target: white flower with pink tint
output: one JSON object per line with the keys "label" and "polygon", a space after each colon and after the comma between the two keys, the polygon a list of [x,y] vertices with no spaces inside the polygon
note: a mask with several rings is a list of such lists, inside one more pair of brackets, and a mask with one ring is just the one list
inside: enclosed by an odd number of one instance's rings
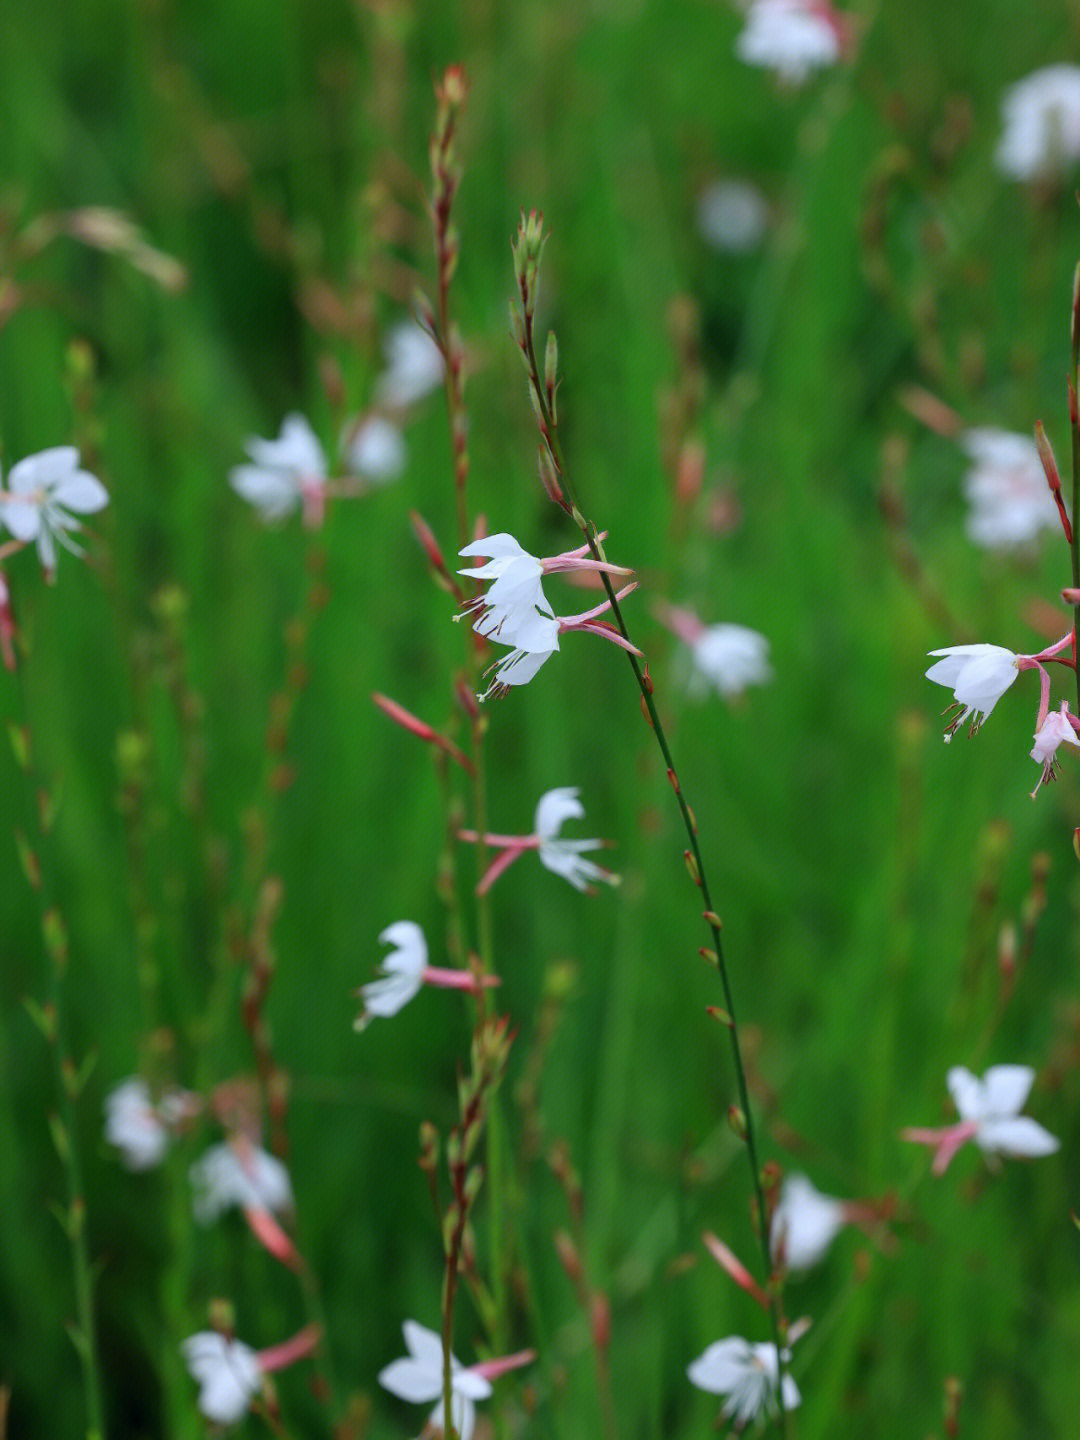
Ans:
{"label": "white flower with pink tint", "polygon": [[763,634],[741,625],[726,622],[707,627],[691,610],[660,602],[654,607],[657,618],[689,647],[692,664],[690,691],[700,697],[712,688],[729,701],[738,698],[748,686],[767,684],[774,676],[769,660],[769,642]]}
{"label": "white flower with pink tint", "polygon": [[1057,64],[1040,69],[1006,90],[1002,103],[1004,131],[994,156],[998,167],[1009,178],[1025,181],[1053,178],[1072,167],[1080,156],[1080,66]]}
{"label": "white flower with pink tint", "polygon": [[1043,766],[1042,774],[1032,794],[1033,799],[1042,784],[1057,777],[1057,751],[1062,743],[1080,746],[1080,742],[1075,729],[1075,717],[1070,715],[1067,701],[1063,701],[1059,711],[1048,712],[1034,737],[1035,743],[1030,753],[1031,757]]}
{"label": "white flower with pink tint", "polygon": [[687,1374],[692,1384],[709,1393],[728,1397],[720,1413],[726,1419],[731,1419],[739,1430],[762,1414],[775,1414],[777,1407],[777,1395],[781,1388],[785,1412],[793,1410],[801,1404],[801,1395],[794,1381],[785,1371],[781,1379],[780,1360],[786,1365],[791,1355],[786,1349],[779,1357],[776,1345],[770,1342],[750,1343],[741,1337],[731,1336],[712,1344],[688,1367]]}
{"label": "white flower with pink tint", "polygon": [[385,338],[384,345],[387,367],[376,382],[375,397],[378,404],[394,410],[407,408],[443,383],[444,363],[441,352],[426,330],[414,321],[405,321],[394,327]]}
{"label": "white flower with pink tint", "polygon": [[105,1134],[107,1142],[119,1149],[128,1168],[137,1171],[149,1169],[159,1165],[167,1152],[170,1131],[162,1115],[152,1101],[147,1083],[137,1076],[122,1082],[105,1100],[106,1119]]}
{"label": "white flower with pink tint", "polygon": [[[407,1320],[402,1327],[409,1356],[392,1362],[378,1374],[379,1383],[397,1397],[412,1403],[439,1401],[427,1422],[431,1432],[442,1435],[445,1416],[443,1400],[443,1352],[441,1336],[412,1320]],[[530,1363],[535,1359],[535,1351],[526,1351],[486,1362],[467,1368],[451,1355],[452,1421],[460,1440],[471,1440],[476,1420],[475,1402],[489,1397],[492,1392],[491,1380],[508,1371]]]}
{"label": "white flower with pink tint", "polygon": [[280,1370],[313,1353],[321,1341],[321,1329],[315,1325],[310,1325],[286,1341],[260,1352],[217,1331],[200,1332],[182,1341],[181,1352],[191,1374],[200,1386],[198,1405],[202,1415],[215,1424],[224,1426],[239,1423],[262,1390],[264,1376]]}
{"label": "white flower with pink tint", "polygon": [[322,522],[326,498],[327,462],[321,445],[307,420],[300,414],[291,414],[284,419],[278,439],[268,440],[255,437],[247,439],[246,448],[252,464],[235,467],[230,473],[229,480],[234,490],[255,507],[264,521],[271,523],[285,518],[302,507],[305,526],[316,527]]}
{"label": "white flower with pink tint", "polygon": [[583,858],[584,853],[606,847],[608,842],[598,839],[571,839],[560,837],[561,826],[569,819],[583,819],[585,813],[576,787],[560,787],[545,793],[538,802],[532,835],[518,836],[485,833],[482,837],[474,830],[459,830],[458,838],[468,843],[482,842],[485,846],[501,851],[491,863],[477,887],[477,895],[486,893],[502,873],[524,853],[535,849],[543,866],[565,879],[581,892],[591,892],[591,881],[600,881],[614,886],[620,884],[620,877]]}
{"label": "white flower with pink tint", "polygon": [[266,1212],[280,1214],[293,1208],[293,1195],[287,1170],[282,1162],[244,1137],[238,1136],[231,1141],[211,1147],[190,1169],[190,1179],[195,1191],[194,1214],[202,1224],[210,1224],[225,1211],[235,1206],[247,1212]]}
{"label": "white flower with pink tint", "polygon": [[997,702],[1016,679],[1019,672],[1017,653],[1000,646],[981,643],[951,647],[931,652],[930,657],[943,657],[925,672],[927,679],[953,690],[956,703],[948,709],[960,708],[960,712],[948,725],[945,736],[947,742],[968,717],[972,715],[971,734],[975,733],[992,711]]}
{"label": "white flower with pink tint", "polygon": [[433,968],[428,965],[428,950],[422,928],[413,922],[399,921],[386,928],[379,936],[380,942],[396,947],[381,962],[382,977],[364,985],[356,993],[364,1002],[364,1009],[354,1023],[356,1031],[364,1030],[373,1018],[394,1016],[413,998],[424,984],[445,988],[464,989],[475,993],[479,986],[492,986],[500,983],[496,976],[477,977],[471,972]]}
{"label": "white flower with pink tint", "polygon": [[190,1373],[200,1387],[198,1405],[202,1414],[213,1423],[224,1426],[237,1423],[247,1412],[253,1399],[263,1388],[263,1372],[257,1353],[242,1342],[230,1339],[216,1331],[198,1332],[181,1343],[181,1351]]}
{"label": "white flower with pink tint", "polygon": [[736,55],[745,63],[774,70],[785,83],[799,86],[816,70],[836,63],[842,55],[845,35],[845,22],[825,0],[751,0],[745,27],[736,40]]}
{"label": "white flower with pink tint", "polygon": [[34,542],[47,579],[55,574],[58,544],[77,556],[83,553],[69,535],[83,527],[75,515],[97,513],[108,503],[108,493],[97,478],[81,468],[79,451],[73,447],[55,447],[21,460],[12,467],[4,489],[0,490],[0,521],[20,544]]}
{"label": "white flower with pink tint", "polygon": [[1017,1065],[991,1066],[980,1079],[963,1067],[952,1067],[947,1074],[947,1086],[960,1117],[958,1124],[938,1129],[910,1128],[900,1133],[902,1139],[927,1145],[936,1152],[931,1171],[936,1175],[944,1173],[955,1154],[968,1140],[972,1140],[988,1155],[1015,1158],[1035,1158],[1057,1152],[1060,1142],[1033,1119],[1020,1113],[1027,1099],[1036,1074],[1031,1067]]}
{"label": "white flower with pink tint", "polygon": [[967,533],[973,542],[987,549],[1007,549],[1031,545],[1043,529],[1056,529],[1059,523],[1058,512],[1034,441],[1030,436],[989,428],[977,428],[965,432],[961,439],[962,447],[973,463],[964,480],[964,493],[971,507],[966,523]]}

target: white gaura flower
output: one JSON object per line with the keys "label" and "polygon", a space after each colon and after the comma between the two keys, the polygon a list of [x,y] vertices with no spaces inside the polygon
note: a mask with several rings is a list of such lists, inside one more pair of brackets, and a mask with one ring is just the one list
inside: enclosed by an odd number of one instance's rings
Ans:
{"label": "white gaura flower", "polygon": [[602,839],[566,839],[559,836],[562,825],[569,819],[584,819],[585,812],[576,787],[560,787],[545,793],[538,802],[534,823],[540,862],[549,870],[565,879],[582,893],[589,891],[591,881],[600,881],[617,886],[620,877],[583,858],[583,853],[605,847]]}
{"label": "white gaura flower", "polygon": [[273,441],[252,437],[245,443],[252,464],[235,467],[230,473],[229,480],[234,490],[257,509],[262,519],[268,523],[283,519],[302,506],[305,525],[314,527],[321,523],[325,507],[327,464],[323,450],[309,423],[301,414],[291,414],[283,421],[279,437]]}
{"label": "white gaura flower", "polygon": [[168,1127],[162,1115],[152,1101],[145,1081],[136,1076],[122,1082],[105,1100],[106,1117],[105,1136],[108,1142],[119,1149],[128,1168],[136,1171],[147,1170],[160,1164],[167,1150],[169,1139]]}
{"label": "white gaura flower", "polygon": [[[526,642],[522,648],[529,649],[533,642],[539,642],[539,649],[549,651],[558,648],[556,626],[553,645],[546,644],[555,615],[543,592],[544,561],[526,552],[512,535],[503,532],[466,545],[459,553],[463,558],[490,556],[486,564],[459,569],[459,574],[492,582],[484,595],[463,605],[463,613],[478,612],[473,627],[476,632],[501,643],[512,643],[520,633]],[[547,630],[541,623],[547,620]]]}
{"label": "white gaura flower", "polygon": [[211,1147],[189,1170],[194,1192],[194,1214],[202,1224],[210,1224],[233,1205],[245,1211],[279,1214],[293,1209],[293,1195],[287,1170],[280,1161],[244,1137],[237,1136],[232,1141]]}
{"label": "white gaura flower", "polygon": [[1031,544],[1045,528],[1055,529],[1059,523],[1058,512],[1044,472],[1034,440],[1030,436],[989,428],[977,428],[965,432],[961,439],[962,447],[973,463],[964,480],[964,494],[971,507],[966,522],[967,533],[973,542],[987,549],[1009,549]]}
{"label": "white gaura flower", "polygon": [[[771,1342],[753,1344],[740,1337],[731,1336],[714,1343],[688,1367],[687,1374],[692,1384],[709,1393],[728,1396],[721,1413],[724,1418],[733,1420],[737,1428],[741,1428],[760,1415],[775,1413],[777,1392],[781,1385],[785,1411],[793,1410],[801,1404],[801,1395],[793,1379],[785,1371],[781,1381],[777,1347]],[[791,1357],[786,1349],[781,1355],[785,1366]]]}
{"label": "white gaura flower", "polygon": [[364,1010],[354,1023],[354,1028],[360,1032],[377,1016],[389,1017],[396,1014],[416,995],[424,983],[441,988],[463,989],[476,992],[480,986],[492,986],[501,983],[496,976],[478,976],[467,970],[440,969],[428,966],[428,950],[422,929],[412,921],[399,921],[386,928],[379,936],[379,941],[397,947],[381,961],[382,977],[363,986],[355,993],[364,1000]]}
{"label": "white gaura flower", "polygon": [[207,1419],[219,1425],[234,1425],[246,1414],[254,1397],[261,1391],[263,1384],[263,1370],[256,1352],[241,1342],[229,1339],[216,1331],[198,1332],[182,1342],[181,1351],[191,1374],[201,1387],[198,1402],[199,1409]]}
{"label": "white gaura flower", "polygon": [[946,1078],[947,1086],[962,1121],[976,1126],[972,1137],[983,1152],[1011,1157],[1037,1157],[1054,1153],[1059,1147],[1059,1141],[1034,1120],[1020,1113],[1027,1099],[1036,1074],[1031,1067],[1015,1065],[991,1066],[980,1079],[963,1067],[951,1067]]}
{"label": "white gaura flower", "polygon": [[1030,753],[1031,757],[1043,766],[1042,774],[1032,794],[1033,800],[1041,784],[1057,777],[1057,751],[1062,742],[1080,747],[1080,739],[1077,735],[1067,701],[1063,701],[1059,711],[1050,712],[1045,718],[1034,737],[1035,743]]}
{"label": "white gaura flower", "polygon": [[774,70],[782,80],[791,85],[801,85],[814,70],[835,64],[842,52],[844,31],[842,20],[825,0],[751,0],[745,27],[736,40],[736,55],[745,63]]}
{"label": "white gaura flower", "polygon": [[[407,1320],[402,1327],[409,1356],[393,1362],[379,1372],[378,1381],[386,1389],[401,1399],[414,1403],[439,1402],[428,1422],[432,1429],[442,1433],[444,1416],[441,1400],[443,1385],[443,1354],[441,1336],[411,1320]],[[471,1370],[465,1369],[455,1357],[451,1357],[453,1401],[452,1408],[453,1422],[461,1440],[471,1440],[475,1422],[475,1401],[488,1398],[492,1392],[491,1382]]]}
{"label": "white gaura flower", "polygon": [[468,843],[481,843],[501,852],[490,865],[477,886],[477,895],[486,893],[502,873],[524,853],[536,849],[543,866],[567,880],[579,891],[591,892],[591,881],[601,881],[613,885],[620,884],[620,877],[583,858],[584,852],[606,847],[608,842],[598,839],[573,840],[560,838],[559,831],[566,820],[584,818],[584,809],[578,797],[580,791],[575,787],[560,787],[545,793],[537,805],[533,834],[521,836],[485,833],[482,837],[474,830],[459,830],[458,838]]}
{"label": "white gaura flower", "polygon": [[374,394],[378,404],[394,410],[405,409],[443,384],[444,362],[439,348],[424,329],[415,321],[405,321],[394,327],[385,338],[384,345],[387,367],[376,382]]}
{"label": "white gaura flower", "polygon": [[901,1132],[901,1139],[929,1146],[936,1152],[931,1171],[936,1175],[944,1173],[957,1151],[969,1140],[973,1140],[987,1155],[1017,1158],[1036,1158],[1056,1152],[1060,1142],[1034,1120],[1019,1113],[1025,1104],[1036,1073],[1028,1066],[998,1065],[987,1070],[981,1079],[963,1067],[952,1067],[945,1078],[950,1094],[961,1118],[957,1124],[939,1129],[910,1128]]}
{"label": "white gaura flower", "polygon": [[698,227],[705,241],[717,250],[733,254],[747,254],[759,245],[769,228],[770,214],[768,203],[757,188],[747,182],[735,179],[724,179],[709,185],[700,195],[697,211]]}
{"label": "white gaura flower", "polygon": [[770,1229],[770,1249],[774,1261],[792,1271],[801,1271],[811,1268],[823,1259],[836,1235],[847,1221],[846,1203],[820,1193],[805,1175],[793,1174],[785,1177],[778,1205],[774,1212]]}
{"label": "white gaura flower", "polygon": [[1002,103],[1004,131],[995,154],[997,166],[1009,178],[1024,181],[1052,178],[1070,168],[1080,156],[1080,66],[1059,64],[1040,69],[1012,86],[1005,93]]}
{"label": "white gaura flower", "polygon": [[768,659],[769,641],[760,633],[740,625],[726,623],[707,627],[690,649],[697,675],[714,686],[724,699],[733,699],[742,694],[747,686],[766,684],[772,679],[773,673]]}
{"label": "white gaura flower", "polygon": [[970,733],[975,733],[1019,673],[1018,655],[1002,646],[981,643],[947,648],[928,653],[933,657],[944,657],[925,672],[928,679],[953,690],[956,702],[945,713],[960,707],[960,712],[946,727],[945,738],[948,742],[970,714],[973,718]]}
{"label": "white gaura flower", "polygon": [[73,447],[56,447],[19,461],[9,473],[5,488],[0,491],[0,520],[15,539],[25,544],[35,541],[41,563],[48,578],[55,574],[58,543],[78,556],[82,553],[68,532],[81,530],[81,525],[74,515],[97,513],[108,503],[108,493],[96,477],[80,468],[80,452]]}
{"label": "white gaura flower", "polygon": [[386,484],[398,478],[403,472],[406,462],[405,440],[399,428],[383,416],[373,414],[352,426],[345,443],[346,462],[351,472],[376,485]]}

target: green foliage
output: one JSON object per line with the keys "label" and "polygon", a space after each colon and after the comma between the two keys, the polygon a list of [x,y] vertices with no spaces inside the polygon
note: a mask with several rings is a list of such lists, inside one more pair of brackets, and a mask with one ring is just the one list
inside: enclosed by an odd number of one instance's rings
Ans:
{"label": "green foliage", "polygon": [[[416,1155],[423,1121],[449,1133],[472,1014],[465,998],[424,989],[402,1017],[353,1033],[354,989],[373,975],[381,929],[404,917],[424,927],[434,965],[452,964],[435,877],[445,839],[441,777],[426,748],[370,704],[377,689],[440,729],[457,723],[447,680],[462,666],[462,636],[407,521],[420,510],[450,558],[457,551],[450,446],[438,395],[416,409],[403,479],[332,510],[325,533],[263,528],[226,483],[246,441],[301,410],[333,451],[341,422],[371,404],[380,340],[433,270],[424,204],[434,74],[460,61],[473,86],[458,136],[460,260],[452,299],[468,352],[472,507],[540,555],[580,543],[536,480],[536,428],[506,318],[519,210],[543,209],[547,228],[537,332],[558,331],[559,425],[582,505],[643,582],[625,613],[647,657],[720,912],[766,1156],[840,1196],[896,1195],[895,1245],[844,1233],[821,1269],[792,1283],[788,1310],[816,1320],[795,1354],[800,1437],[938,1434],[947,1376],[963,1381],[962,1433],[992,1438],[1069,1434],[1080,1316],[1074,1205],[1079,1111],[1075,764],[1031,805],[1031,695],[1022,678],[975,741],[942,746],[924,652],[974,638],[1038,650],[1029,601],[1054,600],[1069,571],[1060,538],[1019,560],[975,551],[963,535],[960,451],[913,419],[900,396],[919,384],[973,423],[1026,431],[1041,416],[1067,469],[1067,307],[1080,230],[1071,184],[1036,192],[993,171],[1003,86],[1075,49],[1075,16],[1063,0],[1016,14],[1006,0],[861,8],[856,61],[791,92],[733,58],[736,10],[697,1],[499,5],[81,3],[55,9],[14,2],[0,18],[0,276],[22,299],[0,330],[2,462],[74,442],[112,497],[90,524],[90,568],[63,554],[53,589],[27,553],[6,566],[20,631],[19,675],[0,670],[2,862],[0,1076],[0,1385],[11,1386],[10,1434],[76,1435],[85,1424],[65,1245],[49,1204],[68,1206],[47,1119],[55,1105],[49,946],[66,950],[65,1025],[79,1075],[75,1145],[83,1164],[109,1436],[203,1434],[177,1347],[219,1295],[234,1299],[241,1338],[268,1347],[305,1323],[296,1285],[231,1215],[208,1231],[192,1225],[185,1173],[208,1134],[181,1139],[161,1172],[127,1174],[102,1138],[103,1097],[138,1067],[201,1091],[254,1068],[230,916],[250,912],[261,874],[283,882],[265,1019],[288,1084],[288,1133],[301,1248],[319,1282],[337,1403],[368,1396],[374,1438],[417,1424],[375,1384],[408,1316],[437,1327],[443,1246]],[[499,1010],[517,1027],[501,1103],[518,1164],[504,1207],[521,1268],[513,1342],[537,1347],[534,1417],[520,1433],[569,1439],[602,1433],[588,1322],[554,1248],[569,1206],[546,1158],[564,1144],[581,1179],[588,1282],[610,1298],[614,1403],[622,1436],[700,1436],[719,1408],[684,1380],[687,1361],[724,1334],[766,1338],[764,1318],[700,1250],[710,1228],[749,1263],[756,1255],[743,1150],[724,1118],[735,1094],[716,986],[672,795],[623,655],[573,635],[535,681],[489,708],[489,828],[524,835],[542,791],[579,784],[591,834],[615,837],[622,890],[586,899],[524,855],[492,891]],[[1000,1061],[1040,1068],[1031,1108],[1063,1142],[1058,1158],[990,1173],[970,1148],[939,1181],[899,1128],[944,1123],[946,1068]],[[652,617],[658,596],[768,635],[776,678],[736,703],[686,703],[679,646]],[[700,310],[706,496],[681,519],[663,466],[659,395],[678,378],[668,312],[683,294]],[[189,275],[174,294],[117,255],[64,237],[24,259],[16,237],[40,215],[91,205],[120,209]],[[761,185],[777,222],[759,254],[721,257],[700,240],[694,214],[702,186],[729,173]],[[998,937],[1032,893],[1031,856],[1049,856],[1048,904],[1024,944],[1014,997],[999,1010]],[[309,628],[284,751],[265,749],[296,616]],[[301,1366],[275,1378],[291,1434],[331,1433]],[[23,765],[48,782],[51,833],[39,833]],[[740,524],[716,534],[705,502],[720,491],[738,501]],[[454,1346],[471,1363],[482,1329],[465,1296]],[[907,507],[902,529],[884,519],[878,496],[889,474]],[[22,877],[45,859],[45,913]],[[476,861],[463,854],[457,900],[467,906]],[[898,538],[919,558],[921,582],[897,564]]]}

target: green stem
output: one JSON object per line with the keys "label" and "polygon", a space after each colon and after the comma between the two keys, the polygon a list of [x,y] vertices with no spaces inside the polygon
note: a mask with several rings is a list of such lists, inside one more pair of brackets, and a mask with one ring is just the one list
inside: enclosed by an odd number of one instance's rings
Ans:
{"label": "green stem", "polygon": [[[1080,359],[1080,264],[1077,265],[1074,278],[1070,333],[1071,343],[1071,357],[1069,379],[1069,400],[1072,464],[1072,497],[1071,510],[1072,536],[1070,549],[1073,588],[1080,589],[1080,417],[1077,394],[1078,378],[1078,363]],[[1077,661],[1077,636],[1080,632],[1080,604],[1073,606],[1073,661]],[[1080,665],[1076,667],[1077,705],[1080,713]]]}
{"label": "green stem", "polygon": [[[653,698],[653,686],[634,653],[627,651],[628,658],[675,793],[704,906],[705,917],[711,936],[725,1004],[738,1094],[744,1122],[745,1140],[757,1212],[765,1275],[770,1276],[772,1267],[764,1194],[755,1131],[730,979],[723,951],[721,933],[698,840],[695,820],[683,793],[666,735]],[[543,435],[573,516],[595,560],[606,560],[596,526],[580,512],[566,466],[558,431],[536,358],[532,317],[526,304],[524,315],[525,353]],[[624,640],[631,640],[609,574],[599,571],[615,625]],[[781,1346],[779,1298],[770,1296],[770,1320],[779,1358]],[[781,1385],[777,1385],[780,1431],[786,1435],[786,1418]]]}

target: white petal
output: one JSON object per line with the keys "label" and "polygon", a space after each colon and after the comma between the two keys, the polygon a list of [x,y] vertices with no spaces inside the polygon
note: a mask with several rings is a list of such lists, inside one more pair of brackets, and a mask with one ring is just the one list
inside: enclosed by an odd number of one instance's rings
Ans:
{"label": "white petal", "polygon": [[296,479],[287,472],[250,466],[239,466],[230,471],[229,483],[240,496],[258,508],[266,520],[276,520],[284,517],[300,503],[300,492]]}
{"label": "white petal", "polygon": [[460,1368],[454,1371],[452,1377],[452,1386],[455,1392],[472,1400],[483,1400],[489,1398],[492,1393],[491,1383],[483,1376],[470,1369]]}
{"label": "white petal", "polygon": [[796,1271],[808,1269],[822,1259],[844,1222],[844,1211],[842,1203],[817,1191],[807,1177],[796,1174],[785,1178],[779,1203],[774,1213],[770,1234],[771,1251],[775,1260],[782,1256],[788,1269]]}
{"label": "white petal", "polygon": [[1033,1119],[1025,1115],[1011,1118],[986,1120],[981,1124],[975,1138],[978,1145],[987,1152],[1022,1158],[1043,1156],[1056,1152],[1060,1147],[1060,1142]]}
{"label": "white petal", "polygon": [[988,1068],[982,1079],[985,1101],[985,1114],[995,1117],[1006,1117],[1018,1114],[1028,1098],[1035,1076],[1035,1071],[1031,1067],[1016,1065],[998,1065]]}
{"label": "white petal", "polygon": [[793,1410],[801,1405],[801,1395],[794,1379],[789,1375],[785,1373],[781,1381],[785,1411]]}
{"label": "white petal", "polygon": [[534,828],[535,833],[543,838],[552,838],[558,835],[562,825],[567,819],[584,819],[585,809],[579,799],[579,787],[560,787],[548,791],[543,795],[538,803],[535,815]]}
{"label": "white petal", "polygon": [[946,1076],[947,1087],[961,1119],[966,1121],[982,1119],[986,1113],[984,1092],[982,1082],[964,1067],[951,1067]]}
{"label": "white petal", "polygon": [[399,428],[381,416],[371,416],[357,429],[348,448],[348,463],[355,472],[374,482],[385,483],[398,477],[405,468],[406,458],[405,442]]}
{"label": "white petal", "polygon": [[103,484],[98,479],[87,471],[77,470],[58,482],[52,492],[51,499],[53,503],[80,514],[96,513],[108,504],[109,496]]}
{"label": "white petal", "polygon": [[0,501],[0,519],[15,539],[26,543],[36,539],[42,524],[42,512],[39,505],[29,502],[11,499]]}
{"label": "white petal", "polygon": [[[470,543],[458,551],[458,555],[468,557],[476,556],[497,558],[534,558],[519,543],[513,536],[506,532],[501,532]],[[458,573],[476,574],[475,571],[462,571]]]}
{"label": "white petal", "polygon": [[740,1337],[728,1337],[709,1346],[706,1351],[688,1366],[688,1378],[696,1387],[713,1394],[727,1394],[740,1382],[753,1362],[752,1350],[748,1342]]}
{"label": "white petal", "polygon": [[[455,1392],[452,1397],[451,1408],[452,1421],[460,1440],[471,1440],[475,1424],[475,1406],[471,1400]],[[437,1435],[443,1435],[443,1425],[445,1417],[444,1405],[440,1402],[431,1413],[428,1424]]]}
{"label": "white petal", "polygon": [[227,1339],[216,1332],[202,1332],[182,1341],[181,1351],[192,1375],[201,1386],[198,1404],[205,1417],[218,1424],[226,1425],[238,1422],[248,1410],[251,1399],[262,1387],[262,1372],[256,1353],[241,1342]]}
{"label": "white petal", "polygon": [[400,1398],[413,1403],[426,1403],[438,1397],[442,1391],[441,1360],[439,1370],[413,1358],[401,1358],[384,1367],[377,1376],[380,1385]]}
{"label": "white petal", "polygon": [[258,466],[293,471],[296,475],[322,477],[326,475],[326,460],[320,443],[306,418],[298,414],[290,414],[283,421],[279,438],[275,440],[266,440],[253,436],[245,443],[249,454]]}
{"label": "white petal", "polygon": [[409,1318],[403,1324],[403,1332],[407,1348],[414,1359],[435,1369],[441,1377],[443,1352],[441,1335]]}
{"label": "white petal", "polygon": [[497,683],[513,686],[529,683],[554,650],[539,650],[531,652],[515,648],[498,666],[496,671]]}
{"label": "white petal", "polygon": [[17,494],[44,488],[50,490],[78,467],[80,455],[75,447],[55,447],[25,458],[13,466],[8,478],[7,490]]}

